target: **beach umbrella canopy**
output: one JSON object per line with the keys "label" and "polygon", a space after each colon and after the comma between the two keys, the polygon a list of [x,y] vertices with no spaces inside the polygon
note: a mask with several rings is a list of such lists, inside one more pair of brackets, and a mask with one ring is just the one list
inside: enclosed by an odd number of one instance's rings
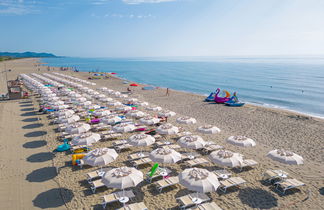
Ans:
{"label": "beach umbrella canopy", "polygon": [[117,101],[111,101],[106,104],[109,106],[120,106],[123,104],[121,102]]}
{"label": "beach umbrella canopy", "polygon": [[135,125],[127,123],[122,123],[118,124],[112,127],[113,131],[120,133],[130,132],[135,130],[136,129]]}
{"label": "beach umbrella canopy", "polygon": [[51,101],[53,102],[49,102],[47,103],[54,106],[63,105],[64,103],[64,101]]}
{"label": "beach umbrella canopy", "polygon": [[129,106],[121,105],[123,106],[118,106],[114,109],[117,111],[129,111],[133,109]]}
{"label": "beach umbrella canopy", "polygon": [[184,116],[186,117],[181,117],[177,118],[176,122],[182,124],[196,124],[196,122],[197,122],[195,118],[188,117]]}
{"label": "beach umbrella canopy", "polygon": [[196,135],[187,135],[182,137],[178,140],[178,144],[183,147],[193,149],[199,149],[203,148],[206,144],[206,142],[200,136]]}
{"label": "beach umbrella canopy", "polygon": [[149,154],[149,157],[152,161],[160,163],[164,163],[171,164],[175,163],[181,160],[182,158],[181,154],[176,151],[172,149],[166,148],[158,148],[154,150]]}
{"label": "beach umbrella canopy", "polygon": [[100,110],[101,109],[94,111],[93,114],[94,116],[101,117],[106,116],[112,113],[108,110],[106,109]]}
{"label": "beach umbrella canopy", "polygon": [[210,154],[209,158],[216,164],[229,167],[235,167],[240,166],[243,161],[243,159],[242,155],[238,153],[234,153],[230,151],[226,150],[217,150],[219,151],[215,151]]}
{"label": "beach umbrella canopy", "polygon": [[103,91],[109,94],[111,94],[115,91],[111,89],[106,89],[108,90]]}
{"label": "beach umbrella canopy", "polygon": [[130,84],[130,86],[139,86],[139,85],[135,83],[131,83],[133,84]]}
{"label": "beach umbrella canopy", "polygon": [[97,142],[101,139],[100,134],[89,132],[85,133],[84,133],[78,136],[73,138],[71,142],[74,145],[90,145]]}
{"label": "beach umbrella canopy", "polygon": [[74,101],[79,102],[83,102],[87,101],[87,98],[83,97],[78,98],[74,99]]}
{"label": "beach umbrella canopy", "polygon": [[98,148],[91,151],[84,156],[83,160],[85,164],[93,166],[103,166],[108,164],[112,162],[117,159],[118,155],[116,151],[114,149],[104,148]]}
{"label": "beach umbrella canopy", "polygon": [[201,126],[197,128],[197,131],[201,133],[208,134],[215,134],[220,132],[221,131],[218,127],[210,125],[203,125],[205,126]]}
{"label": "beach umbrella canopy", "polygon": [[72,123],[76,122],[80,120],[80,117],[77,115],[71,115],[73,116],[66,117],[62,116],[58,118],[57,123]]}
{"label": "beach umbrella canopy", "polygon": [[142,101],[138,101],[134,103],[135,105],[142,106],[147,106],[150,104],[147,102]]}
{"label": "beach umbrella canopy", "polygon": [[160,122],[160,119],[155,117],[150,116],[146,116],[142,118],[138,121],[141,123],[145,125],[152,125],[156,124]]}
{"label": "beach umbrella canopy", "polygon": [[132,102],[130,103],[136,102],[139,100],[136,98],[128,98],[127,100],[126,98],[124,102],[127,103]]}
{"label": "beach umbrella canopy", "polygon": [[108,102],[113,101],[113,99],[109,97],[105,97],[98,99],[102,102]]}
{"label": "beach umbrella canopy", "polygon": [[75,112],[72,110],[65,109],[61,110],[54,112],[54,116],[59,117],[61,116],[68,117],[72,116]]}
{"label": "beach umbrella canopy", "polygon": [[105,87],[102,87],[97,89],[100,91],[105,91],[109,88]]}
{"label": "beach umbrella canopy", "polygon": [[86,105],[86,108],[89,109],[99,109],[102,107],[96,104],[89,104],[91,105]]}
{"label": "beach umbrella canopy", "polygon": [[165,123],[167,124],[160,125],[156,130],[159,134],[170,135],[177,134],[179,131],[178,127],[176,127],[169,123]]}
{"label": "beach umbrella canopy", "polygon": [[243,147],[251,147],[256,146],[256,145],[255,141],[250,138],[248,138],[244,136],[231,136],[225,140],[227,141],[227,142],[231,144]]}
{"label": "beach umbrella canopy", "polygon": [[146,107],[146,110],[151,111],[160,111],[163,109],[161,107],[157,106],[150,106]]}
{"label": "beach umbrella canopy", "polygon": [[115,96],[115,97],[119,95],[120,95],[122,94],[118,91],[113,91],[115,92],[111,93],[111,95]]}
{"label": "beach umbrella canopy", "polygon": [[105,124],[112,125],[122,121],[122,118],[118,117],[120,116],[114,115],[108,115],[101,119],[101,122]]}
{"label": "beach umbrella canopy", "polygon": [[162,111],[158,112],[158,116],[161,117],[172,117],[176,115],[176,113],[172,111],[168,110],[160,110]]}
{"label": "beach umbrella canopy", "polygon": [[69,108],[69,106],[65,104],[61,105],[55,105],[51,107],[54,109],[60,110]]}
{"label": "beach umbrella canopy", "polygon": [[128,140],[128,143],[134,146],[147,146],[151,145],[155,142],[155,138],[153,136],[145,134],[136,134],[131,136],[130,136]]}
{"label": "beach umbrella canopy", "polygon": [[55,97],[44,97],[43,99],[46,101],[52,102],[57,101],[61,98],[59,97],[53,96]]}
{"label": "beach umbrella canopy", "polygon": [[294,165],[300,165],[304,163],[303,157],[299,155],[290,151],[289,151],[282,149],[277,149],[270,151],[267,155],[267,157],[271,158],[271,159],[285,164]]}
{"label": "beach umbrella canopy", "polygon": [[72,134],[79,134],[84,133],[90,130],[91,126],[89,124],[83,123],[74,123],[76,124],[69,125],[65,130],[67,133]]}
{"label": "beach umbrella canopy", "polygon": [[131,110],[127,112],[126,115],[128,117],[138,118],[143,117],[146,115],[144,112],[137,110]]}
{"label": "beach umbrella canopy", "polygon": [[204,193],[211,192],[215,192],[218,188],[220,185],[218,178],[214,173],[208,171],[208,170],[201,168],[190,168],[185,170],[179,174],[179,183],[188,189],[194,191]]}
{"label": "beach umbrella canopy", "polygon": [[81,102],[77,104],[84,107],[86,107],[92,104],[92,102],[90,101],[84,101],[86,102]]}
{"label": "beach umbrella canopy", "polygon": [[143,181],[143,173],[140,171],[132,167],[122,167],[118,168],[115,168],[106,172],[103,177],[102,181],[107,187],[111,188],[124,189],[137,186],[137,185]]}
{"label": "beach umbrella canopy", "polygon": [[128,95],[126,94],[119,94],[121,95],[116,95],[116,98],[128,98]]}
{"label": "beach umbrella canopy", "polygon": [[103,94],[100,94],[95,96],[96,99],[105,98],[107,96]]}

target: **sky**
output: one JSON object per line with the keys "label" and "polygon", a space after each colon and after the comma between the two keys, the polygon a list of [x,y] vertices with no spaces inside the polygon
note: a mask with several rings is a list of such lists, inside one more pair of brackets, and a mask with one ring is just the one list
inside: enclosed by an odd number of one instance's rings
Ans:
{"label": "sky", "polygon": [[0,0],[0,51],[20,52],[25,51],[48,52],[63,56],[90,57],[123,57],[196,56],[303,56],[324,55],[324,0],[319,0]]}

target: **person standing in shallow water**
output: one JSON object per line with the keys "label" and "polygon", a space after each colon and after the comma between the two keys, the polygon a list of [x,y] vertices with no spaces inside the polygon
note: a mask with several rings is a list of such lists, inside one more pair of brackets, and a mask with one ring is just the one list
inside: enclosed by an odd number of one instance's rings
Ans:
{"label": "person standing in shallow water", "polygon": [[166,96],[169,96],[169,88],[167,88],[166,92]]}

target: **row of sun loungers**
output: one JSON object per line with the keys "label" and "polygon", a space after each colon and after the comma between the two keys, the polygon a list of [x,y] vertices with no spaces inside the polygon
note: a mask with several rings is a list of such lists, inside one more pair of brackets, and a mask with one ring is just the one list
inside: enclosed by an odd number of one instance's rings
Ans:
{"label": "row of sun loungers", "polygon": [[189,207],[195,206],[196,205],[193,201],[194,198],[199,198],[200,200],[200,204],[207,202],[211,200],[206,194],[200,193],[192,193],[190,194],[176,198],[177,201],[180,205],[180,209],[185,209]]}
{"label": "row of sun loungers", "polygon": [[125,191],[120,191],[116,192],[106,195],[103,196],[103,201],[102,205],[104,209],[106,208],[107,204],[112,204],[110,203],[118,202],[120,198],[125,196],[129,198],[131,201],[135,196],[135,195],[132,190],[129,190]]}

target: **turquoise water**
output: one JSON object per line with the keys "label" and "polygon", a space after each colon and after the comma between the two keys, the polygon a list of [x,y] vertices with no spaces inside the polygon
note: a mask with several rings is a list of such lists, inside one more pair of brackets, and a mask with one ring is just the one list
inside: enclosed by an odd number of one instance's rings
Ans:
{"label": "turquoise water", "polygon": [[63,57],[61,58],[46,58],[42,60],[52,66],[76,67],[80,71],[116,72],[119,77],[147,84],[206,95],[218,88],[225,89],[231,92],[237,91],[240,99],[246,102],[259,105],[284,109],[291,110],[315,116],[324,117],[324,58],[240,58],[203,58],[169,59],[165,58],[157,59],[144,58],[139,59],[87,58],[77,58]]}

